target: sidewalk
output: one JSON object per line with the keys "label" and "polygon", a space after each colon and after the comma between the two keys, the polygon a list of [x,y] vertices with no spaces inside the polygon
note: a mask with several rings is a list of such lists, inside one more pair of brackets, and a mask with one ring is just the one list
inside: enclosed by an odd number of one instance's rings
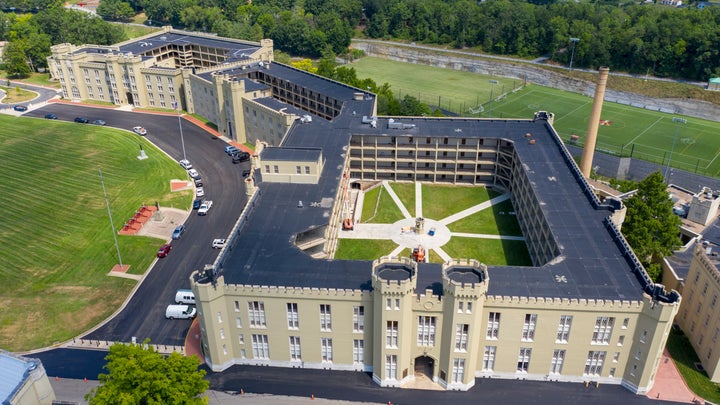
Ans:
{"label": "sidewalk", "polygon": [[666,348],[663,353],[663,357],[658,368],[653,388],[648,392],[647,397],[653,399],[678,402],[683,403],[695,403],[702,404],[706,403],[702,399],[697,397],[688,387],[682,377]]}

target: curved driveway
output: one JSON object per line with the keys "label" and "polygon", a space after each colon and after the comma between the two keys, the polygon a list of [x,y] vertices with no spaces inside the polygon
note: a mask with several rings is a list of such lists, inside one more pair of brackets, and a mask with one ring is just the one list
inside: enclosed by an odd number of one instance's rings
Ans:
{"label": "curved driveway", "polygon": [[[174,303],[176,289],[189,288],[189,276],[193,270],[202,269],[204,265],[213,263],[219,251],[211,248],[212,239],[227,236],[247,201],[242,175],[242,171],[249,168],[250,163],[233,164],[223,149],[227,143],[183,119],[182,126],[186,155],[202,176],[207,199],[215,201],[213,207],[207,216],[199,216],[193,211],[186,222],[187,231],[180,240],[173,241],[173,252],[162,260],[158,260],[145,277],[128,303],[113,319],[86,335],[85,339],[128,342],[134,337],[140,342],[148,337],[155,344],[183,346],[191,322],[187,320],[168,320],[164,317],[166,305]],[[87,117],[91,120],[102,119],[110,126],[129,130],[134,126],[140,125],[148,130],[147,139],[177,160],[182,159],[182,149],[177,116],[126,112],[107,108],[96,108],[58,103],[52,103],[39,109],[28,112],[27,116],[42,117],[48,113],[54,113],[62,120],[72,121],[77,116]]]}

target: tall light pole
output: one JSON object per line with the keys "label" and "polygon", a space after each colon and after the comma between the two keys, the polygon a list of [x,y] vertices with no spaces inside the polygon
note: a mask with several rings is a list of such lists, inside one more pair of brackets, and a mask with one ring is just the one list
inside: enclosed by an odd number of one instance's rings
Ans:
{"label": "tall light pole", "polygon": [[571,53],[571,57],[569,65],[569,70],[572,70],[573,61],[576,44],[580,41],[580,39],[575,37],[573,37],[569,38],[569,40],[572,44]]}
{"label": "tall light pole", "polygon": [[497,80],[492,79],[488,81],[491,85],[491,90],[489,104],[489,117],[492,118],[493,95],[494,85],[495,85],[499,83]]}
{"label": "tall light pole", "polygon": [[121,255],[117,238],[117,234],[115,230],[110,208],[109,201],[107,195],[103,177],[102,172],[100,166],[98,166],[99,175],[101,182],[106,203],[107,209],[113,235],[117,253],[118,257],[119,264],[121,269],[124,267],[122,262]]}
{"label": "tall light pole", "polygon": [[173,108],[176,109],[178,116],[178,120],[180,133],[183,156],[183,159],[186,160],[186,155],[182,128],[181,119],[181,114],[178,101],[174,101],[173,103],[172,101]]}
{"label": "tall light pole", "polygon": [[687,123],[686,119],[678,117],[673,117],[672,120],[676,125],[672,144],[668,159],[664,177],[665,177],[665,182],[669,184],[669,172],[671,160],[676,140],[679,130],[680,124],[684,125]]}

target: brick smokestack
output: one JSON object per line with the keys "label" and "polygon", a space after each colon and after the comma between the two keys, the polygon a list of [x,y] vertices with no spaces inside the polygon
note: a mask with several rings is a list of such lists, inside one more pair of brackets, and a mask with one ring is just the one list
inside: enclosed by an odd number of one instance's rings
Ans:
{"label": "brick smokestack", "polygon": [[609,72],[609,67],[599,67],[599,75],[595,91],[594,99],[591,112],[584,148],[582,154],[580,168],[583,175],[588,179],[590,176],[600,120],[607,80]]}

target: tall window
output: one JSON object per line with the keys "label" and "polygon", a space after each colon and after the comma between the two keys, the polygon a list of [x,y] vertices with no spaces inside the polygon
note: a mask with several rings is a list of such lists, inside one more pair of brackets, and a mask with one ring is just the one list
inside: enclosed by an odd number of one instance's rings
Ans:
{"label": "tall window", "polygon": [[418,321],[418,331],[417,342],[418,346],[434,346],[435,342],[436,317],[423,316],[419,316]]}
{"label": "tall window", "polygon": [[568,339],[573,317],[570,315],[563,315],[560,317],[560,321],[558,325],[557,335],[556,342],[567,343]]}
{"label": "tall window", "polygon": [[586,375],[600,375],[602,371],[602,368],[606,353],[605,351],[589,351],[588,354],[588,359],[587,357],[584,373]]}
{"label": "tall window", "polygon": [[299,324],[298,307],[297,303],[286,303],[287,310],[287,314],[288,328],[291,329],[299,329]]}
{"label": "tall window", "polygon": [[320,304],[320,321],[321,331],[332,331],[331,307],[329,304]]}
{"label": "tall window", "polygon": [[385,365],[386,379],[390,379],[397,380],[397,355],[386,355],[386,363]]}
{"label": "tall window", "polygon": [[260,301],[252,301],[248,303],[248,311],[250,327],[258,328],[262,328],[266,327],[266,320],[264,307],[264,303]]}
{"label": "tall window", "polygon": [[253,355],[255,359],[269,359],[269,351],[268,336],[264,335],[252,334],[252,343]]}
{"label": "tall window", "polygon": [[527,372],[528,370],[531,353],[531,348],[520,348],[517,365],[517,372]]}
{"label": "tall window", "polygon": [[290,336],[289,338],[290,352],[290,360],[293,361],[300,361],[301,359],[301,354],[300,337],[296,336]]}
{"label": "tall window", "polygon": [[566,350],[562,349],[554,349],[553,356],[551,362],[550,374],[561,374],[565,356]]}
{"label": "tall window", "polygon": [[537,314],[526,314],[525,317],[524,326],[523,324],[522,340],[527,341],[531,341],[534,339],[535,327],[536,329]]}
{"label": "tall window", "polygon": [[333,358],[332,339],[333,338],[321,338],[321,351],[322,361],[325,362],[332,362]]}
{"label": "tall window", "polygon": [[485,346],[485,350],[484,350],[482,370],[485,371],[492,371],[494,367],[495,356],[497,348],[496,346]]}
{"label": "tall window", "polygon": [[455,351],[467,351],[467,347],[469,326],[468,324],[456,324],[456,328]]}
{"label": "tall window", "polygon": [[357,339],[353,341],[353,361],[355,364],[359,364],[364,363],[364,340],[361,340]]}
{"label": "tall window", "polygon": [[496,312],[490,312],[488,317],[487,332],[487,339],[498,339],[499,333],[500,313]]}
{"label": "tall window", "polygon": [[398,348],[398,321],[387,321],[386,328],[386,348]]}
{"label": "tall window", "polygon": [[611,336],[614,323],[615,319],[614,317],[597,317],[592,338],[592,344],[608,344]]}
{"label": "tall window", "polygon": [[364,306],[354,306],[353,309],[353,332],[364,332]]}
{"label": "tall window", "polygon": [[465,365],[465,359],[456,358],[453,362],[452,378],[452,382],[457,383],[464,383]]}

